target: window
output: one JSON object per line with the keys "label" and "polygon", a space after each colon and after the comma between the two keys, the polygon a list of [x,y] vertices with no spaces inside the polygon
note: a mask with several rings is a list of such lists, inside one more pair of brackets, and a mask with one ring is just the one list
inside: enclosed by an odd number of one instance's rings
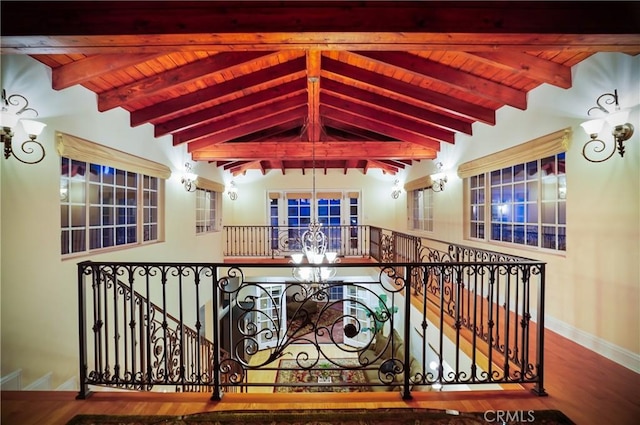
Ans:
{"label": "window", "polygon": [[218,215],[219,193],[210,190],[197,188],[196,191],[196,234],[216,231],[219,229],[216,225]]}
{"label": "window", "polygon": [[[360,193],[355,191],[321,191],[314,195],[312,192],[302,192],[274,191],[268,193],[269,208],[268,213],[269,222],[272,227],[271,244],[272,248],[282,247],[283,243],[280,239],[284,236],[286,240],[286,249],[294,251],[300,249],[300,239],[303,233],[309,228],[312,218],[317,219],[322,225],[321,230],[326,236],[328,240],[328,249],[343,252],[341,253],[356,255],[362,244],[362,231],[359,226],[360,220]],[[286,235],[280,235],[279,231],[286,231]]]}
{"label": "window", "polygon": [[[566,251],[566,186],[565,153],[561,152],[541,159],[515,165],[470,177],[468,181],[469,197],[469,237],[475,239],[483,239],[487,237],[492,241],[496,241],[562,251]],[[490,194],[490,204],[486,206],[485,192]],[[490,213],[488,223],[485,214],[487,208]],[[487,226],[490,230],[489,234],[484,234]]]}
{"label": "window", "polygon": [[61,213],[61,251],[63,255],[143,243],[157,241],[160,233],[159,212],[160,184],[158,178],[99,164],[61,157],[60,197]]}
{"label": "window", "polygon": [[409,218],[409,229],[433,232],[433,191],[426,187],[424,188],[410,190],[408,198]]}

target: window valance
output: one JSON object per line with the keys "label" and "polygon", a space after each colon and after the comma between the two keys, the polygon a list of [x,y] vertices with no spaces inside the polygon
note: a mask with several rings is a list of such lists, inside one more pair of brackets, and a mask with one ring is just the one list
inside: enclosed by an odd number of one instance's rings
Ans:
{"label": "window valance", "polygon": [[342,199],[342,192],[318,192],[316,198],[319,199]]}
{"label": "window valance", "polygon": [[530,141],[495,153],[461,164],[458,168],[457,173],[460,178],[466,178],[484,173],[527,162],[543,158],[567,151],[570,145],[571,132],[570,128],[566,128]]}
{"label": "window valance", "polygon": [[202,177],[198,177],[196,181],[196,188],[203,189],[223,193],[226,187],[222,184]]}
{"label": "window valance", "polygon": [[165,165],[140,157],[102,145],[68,134],[56,132],[56,144],[59,155],[70,159],[103,165],[115,168],[159,178],[168,179],[171,175],[171,169]]}
{"label": "window valance", "polygon": [[312,196],[311,192],[287,192],[286,194],[286,198],[289,199],[310,199],[313,197]]}
{"label": "window valance", "polygon": [[425,188],[429,188],[433,186],[433,182],[430,176],[426,176],[419,178],[406,183],[404,184],[404,190],[408,192],[413,190]]}
{"label": "window valance", "polygon": [[347,194],[347,198],[353,199],[354,197],[355,199],[359,198],[359,192],[348,192]]}

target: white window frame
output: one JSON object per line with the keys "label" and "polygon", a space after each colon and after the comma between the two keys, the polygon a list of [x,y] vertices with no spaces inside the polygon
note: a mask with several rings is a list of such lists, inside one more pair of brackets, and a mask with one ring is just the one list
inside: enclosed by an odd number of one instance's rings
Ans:
{"label": "white window frame", "polygon": [[411,230],[430,232],[434,232],[434,199],[433,192],[430,187],[425,187],[408,191],[408,228]]}
{"label": "white window frame", "polygon": [[[61,254],[63,258],[74,257],[87,254],[134,247],[161,241],[164,234],[164,223],[161,216],[161,208],[164,191],[164,179],[137,173],[106,165],[72,159],[61,156],[60,191],[61,229]],[[101,169],[100,178],[90,178],[91,169]],[[113,193],[113,202],[105,202],[105,193]],[[126,214],[126,223],[119,222],[117,217],[122,214]],[[113,173],[113,182],[103,179],[108,173]],[[92,248],[92,241],[100,239],[100,246]],[[124,232],[124,242],[118,243],[120,232]],[[120,197],[116,193],[124,194],[125,203],[119,203]],[[84,170],[83,174],[71,172],[75,168]],[[124,175],[124,181],[118,181],[117,175]],[[64,164],[67,164],[67,173],[63,176]],[[111,218],[110,222],[105,223],[105,217]],[[97,234],[99,239],[92,239]]]}
{"label": "white window frame", "polygon": [[[558,252],[566,252],[566,230],[567,226],[566,213],[566,152],[556,154],[535,160],[517,164],[466,178],[467,198],[467,239]],[[553,170],[548,173],[547,168]]]}
{"label": "white window frame", "polygon": [[195,192],[196,192],[196,234],[205,234],[220,231],[219,211],[221,203],[220,201],[221,197],[219,192],[198,187]]}

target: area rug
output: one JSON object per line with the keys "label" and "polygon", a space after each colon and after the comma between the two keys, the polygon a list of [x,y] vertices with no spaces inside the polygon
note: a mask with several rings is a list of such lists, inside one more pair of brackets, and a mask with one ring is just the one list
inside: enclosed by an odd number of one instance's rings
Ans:
{"label": "area rug", "polygon": [[[335,321],[343,316],[342,303],[337,303],[328,308],[323,310],[321,315],[319,311],[310,315],[309,320],[306,324],[299,315],[287,321],[287,335],[294,338],[298,338],[301,340],[294,343],[309,343],[304,339],[308,339],[322,343],[342,343],[344,340],[344,333],[342,320]],[[318,336],[314,334],[314,324],[321,332]]]}
{"label": "area rug", "polygon": [[[279,362],[279,368],[276,378],[276,385],[273,392],[358,392],[371,391],[369,387],[359,385],[367,382],[366,378],[362,370],[351,370],[345,369],[331,370],[323,368],[322,366],[337,367],[326,362],[321,361],[314,368],[306,369],[300,367],[295,360],[284,359]],[[345,367],[354,367],[358,365],[357,359],[334,359],[333,361]],[[300,384],[297,386],[283,386],[280,384]],[[324,379],[324,383],[320,382]]]}
{"label": "area rug", "polygon": [[[180,416],[123,416],[101,415],[77,415],[67,425],[207,425],[370,425],[487,425],[486,413],[467,413],[427,409],[411,409],[391,408],[389,409],[373,409],[303,410],[234,412],[234,411],[209,412]],[[563,413],[554,410],[511,412],[511,418],[518,417],[517,421],[502,421],[498,423],[512,425],[525,424],[568,425],[574,424]],[[495,423],[495,412],[487,418]]]}

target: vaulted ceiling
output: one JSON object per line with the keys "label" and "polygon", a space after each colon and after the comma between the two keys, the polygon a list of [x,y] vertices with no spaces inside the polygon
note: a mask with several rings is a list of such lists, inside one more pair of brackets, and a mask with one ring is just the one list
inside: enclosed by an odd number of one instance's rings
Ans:
{"label": "vaulted ceiling", "polygon": [[151,124],[157,137],[170,135],[175,146],[185,145],[194,161],[208,161],[235,174],[254,168],[262,171],[317,168],[346,170],[379,168],[391,175],[417,161],[435,159],[442,145],[455,143],[455,133],[472,134],[472,123],[496,124],[496,110],[504,106],[526,110],[528,92],[544,83],[563,88],[571,87],[571,67],[599,51],[617,51],[635,55],[640,53],[640,4],[636,2],[161,2],[24,2],[2,1],[2,52],[28,54],[52,69],[52,87],[58,91],[79,84],[96,93],[99,112],[121,107],[130,113],[131,126]]}

